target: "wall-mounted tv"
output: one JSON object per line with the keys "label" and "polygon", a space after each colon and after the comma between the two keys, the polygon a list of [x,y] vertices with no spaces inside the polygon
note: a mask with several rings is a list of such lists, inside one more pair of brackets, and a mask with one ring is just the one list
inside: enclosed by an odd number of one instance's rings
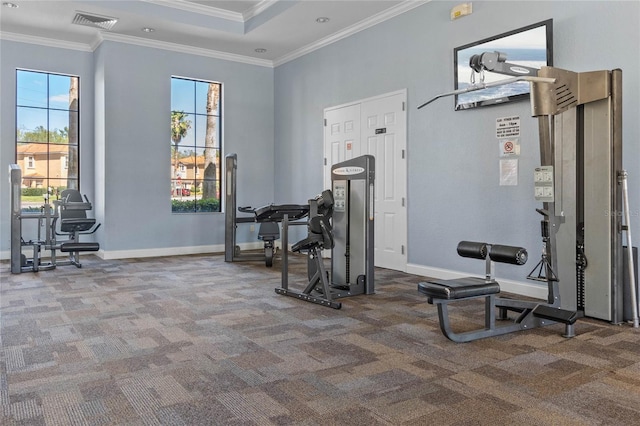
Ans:
{"label": "wall-mounted tv", "polygon": [[[549,19],[541,22],[458,47],[454,49],[454,82],[456,90],[465,88],[471,85],[471,78],[472,70],[469,64],[470,57],[486,52],[498,51],[506,54],[506,62],[539,69],[543,66],[553,66],[552,51],[552,26],[553,20]],[[484,106],[500,104],[529,98],[530,82],[521,81],[512,83],[456,95],[455,100],[455,110],[461,110]],[[484,82],[488,83],[510,78],[512,77],[492,72],[484,71]],[[476,84],[480,83],[476,74]]]}

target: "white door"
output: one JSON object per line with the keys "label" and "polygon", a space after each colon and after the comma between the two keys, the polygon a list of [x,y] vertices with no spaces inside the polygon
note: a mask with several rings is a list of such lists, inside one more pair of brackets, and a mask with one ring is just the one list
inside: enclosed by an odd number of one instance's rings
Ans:
{"label": "white door", "polygon": [[[330,188],[330,177],[331,165],[359,155],[372,154],[375,158],[375,266],[402,271],[406,271],[407,247],[406,185],[407,179],[406,152],[406,90],[388,94],[325,110],[325,187]],[[354,121],[354,131],[347,133],[342,130],[343,136],[341,140],[338,125]],[[333,131],[336,137],[329,137]],[[336,127],[331,129],[332,124]]]}
{"label": "white door", "polygon": [[331,189],[331,165],[362,155],[360,149],[361,144],[360,139],[361,130],[360,127],[360,103],[350,105],[341,107],[337,109],[325,110],[324,145],[324,189]]}

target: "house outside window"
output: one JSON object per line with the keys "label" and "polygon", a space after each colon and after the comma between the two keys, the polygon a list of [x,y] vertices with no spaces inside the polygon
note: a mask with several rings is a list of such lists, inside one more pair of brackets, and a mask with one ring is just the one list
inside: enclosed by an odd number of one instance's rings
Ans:
{"label": "house outside window", "polygon": [[170,141],[171,157],[171,178],[170,187],[172,212],[180,213],[221,212],[220,196],[221,176],[220,164],[222,145],[221,139],[222,109],[222,87],[220,83],[176,77],[171,77],[171,137]]}
{"label": "house outside window", "polygon": [[22,174],[22,208],[38,207],[42,204],[44,192],[52,192],[53,198],[63,190],[69,188],[79,189],[79,77],[43,72],[17,69],[16,77],[16,164],[25,165]]}

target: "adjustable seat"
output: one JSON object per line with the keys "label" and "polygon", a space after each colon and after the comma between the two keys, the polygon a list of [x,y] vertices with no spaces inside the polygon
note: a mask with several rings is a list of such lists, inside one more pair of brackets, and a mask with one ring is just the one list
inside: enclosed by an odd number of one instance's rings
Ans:
{"label": "adjustable seat", "polygon": [[100,224],[96,224],[96,219],[87,217],[87,211],[92,209],[91,203],[85,198],[76,189],[66,189],[61,194],[61,200],[56,202],[60,225],[60,230],[55,232],[58,235],[67,235],[69,239],[61,243],[58,248],[62,252],[69,253],[69,263],[70,263],[80,268],[79,252],[98,251],[100,247],[98,242],[79,242],[79,234],[92,234],[99,228]]}

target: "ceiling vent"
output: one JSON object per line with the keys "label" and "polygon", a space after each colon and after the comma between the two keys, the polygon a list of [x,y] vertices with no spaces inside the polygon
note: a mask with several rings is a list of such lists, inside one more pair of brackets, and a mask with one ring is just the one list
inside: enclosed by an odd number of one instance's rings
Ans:
{"label": "ceiling vent", "polygon": [[89,14],[81,12],[77,12],[72,22],[74,24],[87,26],[100,28],[102,29],[109,30],[117,23],[118,19],[116,18],[102,16]]}

